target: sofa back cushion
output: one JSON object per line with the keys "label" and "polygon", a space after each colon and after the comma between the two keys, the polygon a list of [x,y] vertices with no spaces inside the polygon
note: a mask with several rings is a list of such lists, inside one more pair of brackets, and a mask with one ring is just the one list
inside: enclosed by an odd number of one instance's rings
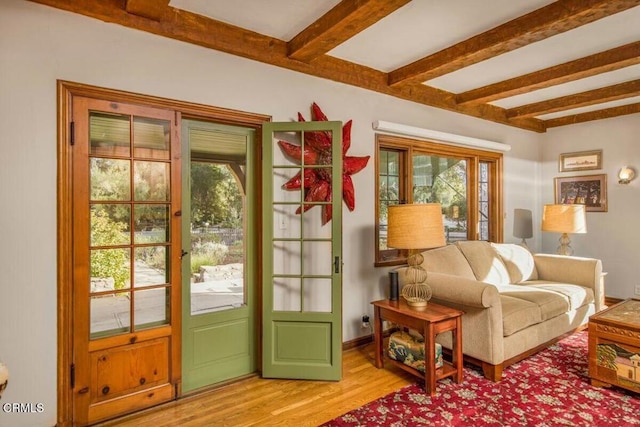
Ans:
{"label": "sofa back cushion", "polygon": [[538,280],[538,275],[533,256],[527,248],[517,244],[501,244],[491,243],[492,247],[496,250],[506,267],[510,278],[510,283],[515,284],[530,280]]}
{"label": "sofa back cushion", "polygon": [[500,257],[488,241],[458,241],[456,244],[468,262],[475,276],[476,280],[491,284],[498,286],[510,284],[510,279],[509,274],[505,265]]}
{"label": "sofa back cushion", "polygon": [[460,251],[456,245],[448,245],[443,247],[422,252],[424,258],[423,267],[429,272],[433,272],[453,275],[475,280],[474,274],[469,264],[464,256]]}

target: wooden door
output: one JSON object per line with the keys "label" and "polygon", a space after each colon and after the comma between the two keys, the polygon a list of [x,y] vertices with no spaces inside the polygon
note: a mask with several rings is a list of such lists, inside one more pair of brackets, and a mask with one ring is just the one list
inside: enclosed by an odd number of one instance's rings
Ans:
{"label": "wooden door", "polygon": [[267,123],[263,126],[263,326],[263,355],[262,372],[264,377],[282,378],[337,380],[341,379],[342,331],[342,259],[341,209],[342,203],[342,137],[341,122]]}
{"label": "wooden door", "polygon": [[73,135],[73,312],[72,377],[74,419],[77,425],[85,425],[174,399],[179,378],[180,354],[180,273],[181,269],[180,155],[177,120],[173,111],[74,96],[72,107]]}

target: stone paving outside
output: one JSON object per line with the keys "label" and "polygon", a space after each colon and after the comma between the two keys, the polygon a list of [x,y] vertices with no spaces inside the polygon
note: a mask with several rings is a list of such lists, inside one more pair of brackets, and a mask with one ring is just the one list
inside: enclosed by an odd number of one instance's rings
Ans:
{"label": "stone paving outside", "polygon": [[[203,267],[200,277],[203,281],[197,282],[191,281],[191,300],[192,314],[200,314],[231,307],[237,307],[243,305],[243,264],[229,264],[225,265]],[[164,273],[151,268],[142,263],[136,263],[135,319],[136,325],[143,325],[148,323],[165,321],[169,316],[167,302],[168,298],[167,289],[161,289],[139,290],[148,285],[165,283]],[[91,330],[92,334],[105,331],[128,329],[130,325],[131,302],[128,292],[118,296],[93,297],[91,303]]]}

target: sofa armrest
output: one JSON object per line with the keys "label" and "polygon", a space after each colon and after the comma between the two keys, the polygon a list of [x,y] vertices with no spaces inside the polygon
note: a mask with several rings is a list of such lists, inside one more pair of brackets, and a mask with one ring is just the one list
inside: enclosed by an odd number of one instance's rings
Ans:
{"label": "sofa armrest", "polygon": [[534,254],[534,260],[538,274],[540,280],[545,280],[578,285],[593,289],[596,307],[596,311],[602,311],[604,302],[604,293],[602,275],[602,265],[601,260],[592,258],[571,257],[567,256],[547,254]]}
{"label": "sofa armrest", "polygon": [[487,308],[495,306],[500,307],[500,300],[497,288],[493,285],[457,276],[439,273],[428,273],[427,282],[433,293],[432,298],[465,306],[481,308]]}
{"label": "sofa armrest", "polygon": [[[504,360],[502,307],[500,298],[497,288],[493,285],[478,281],[441,273],[428,273],[427,282],[433,291],[432,300],[435,303],[459,309],[465,313],[462,317],[463,354],[493,365],[501,364]],[[448,334],[440,334],[436,340],[447,348],[452,348],[452,337]]]}

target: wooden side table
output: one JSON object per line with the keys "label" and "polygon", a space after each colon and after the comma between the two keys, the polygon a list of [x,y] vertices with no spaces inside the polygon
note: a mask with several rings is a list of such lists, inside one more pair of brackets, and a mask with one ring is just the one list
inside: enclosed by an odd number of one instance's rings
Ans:
{"label": "wooden side table", "polygon": [[[382,300],[371,302],[374,306],[374,332],[376,357],[375,362],[377,368],[384,368],[383,319],[399,325],[420,331],[424,338],[425,352],[425,370],[424,375],[419,371],[392,359],[388,359],[389,362],[412,374],[424,379],[426,393],[433,396],[436,389],[435,382],[440,379],[451,377],[459,384],[463,378],[462,338],[461,321],[462,311],[432,303],[428,304],[426,310],[418,311],[411,309],[403,299],[397,301]],[[435,369],[435,336],[449,330],[452,334],[452,364],[446,361],[442,367]]]}

